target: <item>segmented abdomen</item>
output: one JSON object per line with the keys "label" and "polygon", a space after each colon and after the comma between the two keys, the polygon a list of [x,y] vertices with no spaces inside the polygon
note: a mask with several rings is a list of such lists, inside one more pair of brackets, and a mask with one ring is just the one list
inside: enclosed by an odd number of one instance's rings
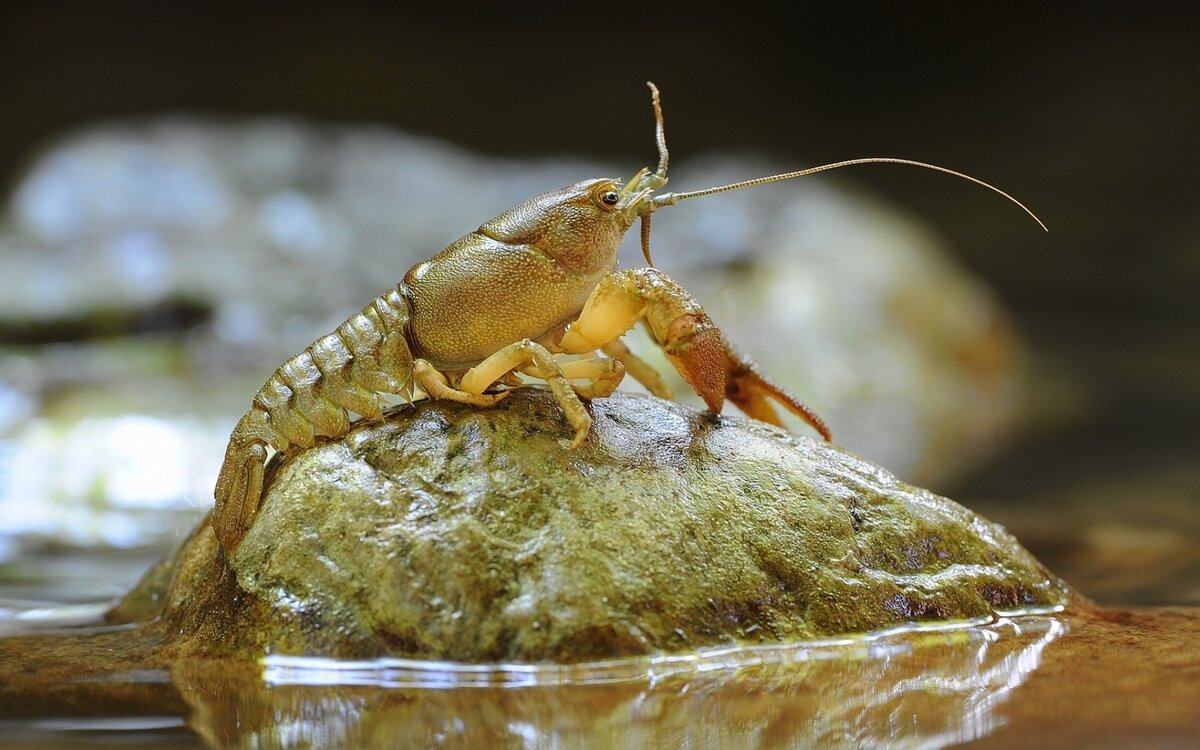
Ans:
{"label": "segmented abdomen", "polygon": [[337,437],[346,433],[350,425],[348,410],[374,420],[383,416],[379,392],[411,396],[412,357],[407,341],[407,331],[411,317],[409,303],[398,286],[375,299],[360,312],[351,316],[333,332],[320,338],[299,354],[280,365],[255,396],[252,408],[266,412],[274,435],[268,441],[275,450],[284,450],[290,443],[304,448],[311,447],[319,436]]}

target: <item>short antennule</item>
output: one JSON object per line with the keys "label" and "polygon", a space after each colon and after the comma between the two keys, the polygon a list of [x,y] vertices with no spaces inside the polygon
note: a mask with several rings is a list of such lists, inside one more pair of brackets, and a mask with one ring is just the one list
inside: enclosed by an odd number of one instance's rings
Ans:
{"label": "short antennule", "polygon": [[[666,185],[669,156],[665,138],[664,117],[662,111],[660,93],[656,85],[650,81],[646,81],[652,95],[652,106],[656,123],[655,138],[659,156],[658,168],[652,173],[639,173],[640,179],[636,180],[637,187],[656,190]],[[651,222],[650,211],[640,212],[641,225],[640,230],[640,238],[643,254],[649,267],[654,267],[650,246],[650,232]]]}
{"label": "short antennule", "polygon": [[656,142],[659,153],[659,162],[655,174],[665,185],[668,166],[669,156],[665,138],[664,123],[659,90],[653,82],[647,81],[652,97],[652,105],[656,122]]}
{"label": "short antennule", "polygon": [[656,196],[653,200],[653,209],[676,204],[683,200],[806,176],[822,172],[855,165],[877,163],[899,164],[918,167],[940,172],[966,180],[988,189],[1002,196],[1020,208],[1042,227],[1045,232],[1049,230],[1035,213],[1018,200],[1006,192],[984,181],[961,172],[937,165],[906,159],[890,157],[866,157],[832,163],[797,171],[762,177],[696,191],[677,193],[666,193]]}

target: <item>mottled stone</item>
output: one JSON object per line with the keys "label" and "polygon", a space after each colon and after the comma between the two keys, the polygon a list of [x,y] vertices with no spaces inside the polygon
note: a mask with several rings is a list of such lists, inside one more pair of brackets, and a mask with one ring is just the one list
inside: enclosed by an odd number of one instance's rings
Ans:
{"label": "mottled stone", "polygon": [[594,428],[579,451],[565,449],[571,432],[547,391],[521,388],[495,409],[483,410],[445,402],[425,402],[395,414],[384,423],[361,425],[343,439],[306,451],[277,468],[253,528],[227,565],[217,564],[211,531],[205,526],[185,545],[167,598],[148,596],[173,572],[161,569],[129,597],[114,619],[146,619],[164,605],[171,637],[202,651],[256,648],[285,652],[359,657],[385,655],[464,661],[574,661],[740,643],[764,643],[876,630],[915,621],[959,620],[1063,604],[1069,592],[1005,531],[953,502],[900,482],[885,471],[843,450],[742,418],[713,417],[685,405],[625,394],[591,402]]}

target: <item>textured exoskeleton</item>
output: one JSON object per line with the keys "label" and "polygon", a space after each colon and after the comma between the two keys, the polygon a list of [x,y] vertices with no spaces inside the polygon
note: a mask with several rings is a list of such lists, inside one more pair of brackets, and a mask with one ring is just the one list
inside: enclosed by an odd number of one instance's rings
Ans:
{"label": "textured exoskeleton", "polygon": [[[829,430],[809,408],[761,372],[755,362],[732,348],[698,302],[685,290],[656,268],[617,269],[618,247],[626,231],[641,217],[643,250],[649,263],[650,213],[684,199],[868,161],[914,164],[977,180],[941,167],[892,158],[862,159],[687,193],[653,193],[665,185],[668,159],[656,89],[651,85],[657,122],[658,168],[641,170],[626,184],[607,178],[585,180],[530,199],[505,212],[408,271],[401,282],[274,371],[233,431],[217,482],[212,523],[225,553],[235,551],[258,511],[268,451],[293,452],[348,432],[352,413],[373,421],[383,418],[381,394],[393,394],[409,401],[423,396],[491,407],[521,383],[516,372],[546,381],[574,432],[571,448],[578,448],[588,435],[592,420],[581,400],[609,395],[628,371],[655,396],[672,397],[659,375],[622,344],[619,338],[641,319],[677,370],[715,414],[728,399],[753,418],[780,425],[772,401],[799,415],[828,441]],[[586,355],[583,359],[560,361],[559,355]]]}

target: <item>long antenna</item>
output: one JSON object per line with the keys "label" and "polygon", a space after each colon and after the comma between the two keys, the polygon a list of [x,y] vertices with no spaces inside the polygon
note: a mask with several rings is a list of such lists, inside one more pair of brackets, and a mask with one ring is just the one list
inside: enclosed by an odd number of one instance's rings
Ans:
{"label": "long antenna", "polygon": [[1038,216],[1017,199],[999,188],[972,176],[940,166],[908,159],[888,157],[865,157],[828,164],[797,171],[762,177],[696,191],[677,193],[665,193],[655,197],[653,201],[655,207],[673,205],[683,200],[806,176],[843,167],[863,164],[880,163],[898,164],[919,167],[948,174],[982,186],[1002,196],[1020,208],[1042,227],[1045,232],[1049,230]]}

